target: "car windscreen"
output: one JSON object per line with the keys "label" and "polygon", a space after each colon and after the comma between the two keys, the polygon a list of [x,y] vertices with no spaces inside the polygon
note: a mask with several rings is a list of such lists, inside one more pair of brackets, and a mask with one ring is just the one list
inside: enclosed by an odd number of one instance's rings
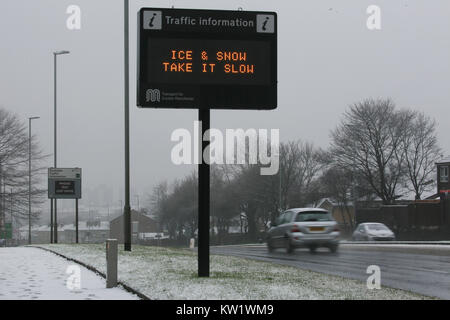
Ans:
{"label": "car windscreen", "polygon": [[306,211],[302,212],[299,212],[296,217],[295,221],[298,222],[319,221],[333,221],[333,219],[331,215],[332,214],[328,212],[316,211]]}
{"label": "car windscreen", "polygon": [[379,231],[388,230],[389,230],[385,225],[381,224],[368,224],[367,226],[369,230]]}

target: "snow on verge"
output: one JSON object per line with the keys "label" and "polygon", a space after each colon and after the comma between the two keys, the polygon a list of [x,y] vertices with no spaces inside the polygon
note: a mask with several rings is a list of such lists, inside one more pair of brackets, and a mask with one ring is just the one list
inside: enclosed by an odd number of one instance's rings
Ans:
{"label": "snow on verge", "polygon": [[[93,272],[85,268],[49,252],[37,248],[23,247],[9,247],[5,248],[0,248],[0,300],[103,300],[137,300],[138,297],[120,288],[106,289],[105,280]],[[80,286],[67,287],[67,282],[73,274],[74,268],[70,274],[66,273],[69,267],[78,267],[79,272]]]}
{"label": "snow on verge", "polygon": [[[388,299],[427,299],[427,297],[401,290],[383,287],[379,290],[369,290],[364,282],[314,272],[296,268],[235,257],[211,255],[211,271],[210,278],[197,278],[197,254],[190,251],[178,249],[143,246],[133,246],[133,250],[129,253],[119,249],[119,256],[118,277],[120,281],[144,294],[151,299],[163,300],[178,299],[243,299],[247,300],[284,299]],[[52,245],[38,245],[89,265],[106,274],[105,245],[82,244],[78,245],[54,244]]]}

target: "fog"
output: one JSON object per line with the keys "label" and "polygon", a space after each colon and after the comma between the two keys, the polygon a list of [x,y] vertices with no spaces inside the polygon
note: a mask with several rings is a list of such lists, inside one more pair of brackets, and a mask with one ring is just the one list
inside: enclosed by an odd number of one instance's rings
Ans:
{"label": "fog", "polygon": [[[270,111],[211,111],[211,126],[217,128],[280,128],[280,141],[302,139],[324,148],[329,145],[330,130],[334,128],[348,105],[369,97],[391,97],[399,107],[411,108],[423,111],[438,121],[438,140],[445,154],[450,154],[450,138],[447,132],[450,116],[450,3],[446,0],[422,1],[389,0],[315,1],[150,1],[130,0],[130,109],[132,206],[136,207],[138,195],[142,207],[145,196],[158,181],[179,179],[194,169],[194,165],[173,165],[170,158],[171,150],[175,143],[170,141],[170,135],[177,127],[192,130],[198,112],[194,110],[140,109],[136,107],[136,12],[144,6],[186,8],[276,11],[278,16],[278,109]],[[123,0],[1,0],[0,5],[0,106],[16,113],[25,120],[32,115],[42,117],[33,122],[33,132],[39,140],[45,153],[53,154],[53,50],[69,50],[71,54],[58,57],[58,167],[81,167],[83,171],[83,205],[103,203],[119,207],[124,195],[123,20]],[[367,7],[374,4],[381,7],[382,30],[370,30],[366,27]],[[66,26],[68,5],[78,5],[81,9],[81,30],[69,30]],[[48,157],[47,166],[53,166],[53,157]]]}

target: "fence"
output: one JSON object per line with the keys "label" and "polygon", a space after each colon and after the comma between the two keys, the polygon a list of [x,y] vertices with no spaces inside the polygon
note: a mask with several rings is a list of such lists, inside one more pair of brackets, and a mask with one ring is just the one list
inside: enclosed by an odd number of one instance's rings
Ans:
{"label": "fence", "polygon": [[356,212],[356,223],[373,222],[377,222],[385,224],[395,232],[398,240],[450,240],[450,198],[445,199],[429,201],[415,201],[407,205],[387,205],[376,208],[358,208]]}

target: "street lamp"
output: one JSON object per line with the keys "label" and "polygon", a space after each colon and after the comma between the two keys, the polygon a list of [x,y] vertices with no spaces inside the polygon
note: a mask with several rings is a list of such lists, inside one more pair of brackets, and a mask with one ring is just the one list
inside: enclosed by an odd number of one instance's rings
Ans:
{"label": "street lamp", "polygon": [[[54,58],[54,168],[57,168],[57,56],[60,55],[69,54],[70,52],[66,50],[61,50],[63,51],[57,51],[53,52]],[[55,198],[54,201],[54,243],[57,243],[57,201]]]}
{"label": "street lamp", "polygon": [[125,204],[123,208],[124,222],[124,251],[131,251],[131,218],[130,195],[130,147],[129,116],[129,0],[124,0],[124,107],[125,133],[124,131],[125,139],[125,200]]}
{"label": "street lamp", "polygon": [[31,137],[32,139],[31,130],[31,121],[37,119],[41,118],[39,117],[29,117],[29,144],[28,148],[29,154],[29,188],[28,201],[29,213],[28,218],[29,221],[28,244],[31,244]]}

